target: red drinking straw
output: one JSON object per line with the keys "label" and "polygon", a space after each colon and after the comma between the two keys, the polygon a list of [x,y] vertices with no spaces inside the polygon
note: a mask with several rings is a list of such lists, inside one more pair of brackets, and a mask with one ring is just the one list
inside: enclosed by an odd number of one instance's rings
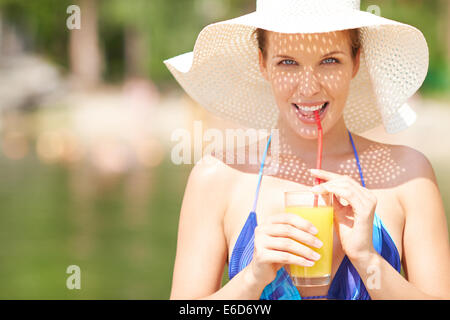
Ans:
{"label": "red drinking straw", "polygon": [[[323,132],[320,119],[319,113],[318,109],[317,111],[314,111],[316,123],[318,128],[318,143],[317,158],[316,167],[317,169],[321,169],[322,158],[323,140]],[[315,195],[314,200],[314,207],[318,207],[318,195]],[[321,183],[320,179],[316,177],[313,185],[317,185]]]}

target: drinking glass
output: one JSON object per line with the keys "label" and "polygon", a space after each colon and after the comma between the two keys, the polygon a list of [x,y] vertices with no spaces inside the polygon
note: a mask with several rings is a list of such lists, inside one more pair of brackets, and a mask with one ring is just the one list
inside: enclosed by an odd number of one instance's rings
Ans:
{"label": "drinking glass", "polygon": [[326,285],[330,283],[331,274],[333,243],[333,193],[325,192],[313,192],[309,190],[304,190],[300,191],[289,191],[284,193],[285,199],[285,212],[295,214],[309,221],[319,230],[315,236],[322,241],[323,245],[320,249],[309,247],[321,255],[320,259],[311,267],[307,267],[296,265],[288,265],[286,268],[296,286],[311,286]]}

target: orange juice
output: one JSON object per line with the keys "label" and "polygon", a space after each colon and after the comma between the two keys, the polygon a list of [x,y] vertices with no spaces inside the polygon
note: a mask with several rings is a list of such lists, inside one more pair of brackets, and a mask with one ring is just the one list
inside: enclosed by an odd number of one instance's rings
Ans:
{"label": "orange juice", "polygon": [[295,265],[290,265],[290,275],[294,278],[314,278],[318,279],[323,278],[330,278],[332,261],[333,237],[333,207],[328,206],[318,207],[287,206],[284,211],[295,214],[309,221],[318,229],[318,234],[314,235],[323,242],[323,246],[318,249],[310,246],[310,248],[320,254],[321,258],[311,267],[306,267]]}

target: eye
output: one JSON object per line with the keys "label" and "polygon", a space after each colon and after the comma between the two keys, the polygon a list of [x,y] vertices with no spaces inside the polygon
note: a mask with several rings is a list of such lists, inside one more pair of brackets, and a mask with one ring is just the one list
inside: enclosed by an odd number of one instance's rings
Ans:
{"label": "eye", "polygon": [[[287,59],[289,60],[283,60],[278,63],[280,65],[294,65],[295,61],[291,60]],[[289,63],[284,63],[284,62],[288,62]]]}
{"label": "eye", "polygon": [[338,60],[334,58],[328,58],[324,60],[323,59],[322,64],[332,64],[339,63],[339,60]]}

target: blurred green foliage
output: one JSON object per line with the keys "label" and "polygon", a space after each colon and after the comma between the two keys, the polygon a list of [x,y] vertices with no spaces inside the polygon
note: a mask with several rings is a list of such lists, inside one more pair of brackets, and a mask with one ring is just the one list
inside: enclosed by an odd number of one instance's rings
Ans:
{"label": "blurred green foliage", "polygon": [[[142,221],[137,225],[129,225],[130,208],[135,204],[127,198],[124,189],[126,176],[120,177],[119,181],[81,203],[71,188],[71,180],[76,172],[64,166],[44,165],[32,156],[19,161],[0,158],[0,173],[2,180],[0,187],[0,226],[1,256],[0,278],[1,286],[0,299],[168,299],[175,255],[178,218],[185,182],[191,168],[187,166],[174,166],[169,160],[162,164],[152,174],[152,187],[141,213]],[[66,286],[66,270],[69,265],[78,265],[81,270],[81,290],[68,290]]]}
{"label": "blurred green foliage", "polygon": [[[211,23],[231,18],[255,11],[256,0],[93,0],[98,2],[98,28],[100,43],[103,54],[105,69],[104,77],[106,81],[122,80],[124,76],[125,61],[124,57],[125,35],[126,30],[131,28],[145,40],[147,57],[142,67],[145,75],[149,76],[158,84],[174,84],[172,77],[162,62],[166,59],[193,50],[196,38],[202,28]],[[382,16],[413,25],[422,31],[427,39],[430,50],[430,65],[429,74],[422,89],[424,91],[445,91],[450,89],[450,71],[448,34],[449,24],[448,0],[384,0],[376,1],[362,0],[361,8],[365,9],[370,5],[379,5]],[[21,0],[0,0],[0,9],[5,20],[16,25],[26,38],[29,48],[48,56],[59,65],[68,67],[67,46],[69,30],[64,25],[68,16],[66,12],[67,6],[77,1],[61,0],[41,0],[37,1]]]}
{"label": "blurred green foliage", "polygon": [[66,27],[66,9],[70,4],[70,0],[41,0],[37,1],[17,0],[0,0],[0,13],[4,21],[12,25],[18,30],[24,41],[27,49],[47,55],[58,64],[67,65],[67,51],[68,33]]}

